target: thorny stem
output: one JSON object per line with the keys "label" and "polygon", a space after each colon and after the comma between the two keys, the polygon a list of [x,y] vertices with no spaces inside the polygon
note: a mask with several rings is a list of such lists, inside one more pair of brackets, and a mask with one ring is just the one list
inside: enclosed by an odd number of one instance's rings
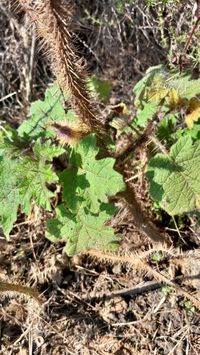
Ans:
{"label": "thorny stem", "polygon": [[140,205],[136,199],[134,191],[127,185],[126,190],[118,194],[123,198],[124,202],[132,214],[132,215],[134,219],[134,223],[140,231],[148,237],[154,242],[158,243],[159,242],[164,242],[168,245],[170,245],[170,243],[165,236],[153,223],[151,223],[144,213]]}
{"label": "thorny stem", "polygon": [[42,301],[37,291],[37,290],[34,289],[30,287],[23,286],[19,284],[9,283],[4,281],[0,279],[0,292],[12,292],[21,293],[28,296],[33,298],[37,301],[39,305],[42,305],[43,302]]}
{"label": "thorny stem", "polygon": [[143,257],[139,255],[135,254],[131,255],[118,255],[91,249],[87,253],[89,256],[94,257],[101,260],[110,262],[112,264],[118,263],[122,265],[128,265],[137,269],[142,269],[149,273],[153,275],[155,279],[162,283],[166,284],[175,289],[176,292],[181,294],[192,302],[199,311],[200,311],[200,303],[199,299],[194,296],[185,289],[177,284],[176,285],[175,280],[170,280],[161,273],[153,268],[145,259],[143,255]]}
{"label": "thorny stem", "polygon": [[198,17],[195,22],[195,24],[194,24],[189,36],[186,43],[185,42],[184,51],[186,53],[188,49],[190,43],[193,35],[197,27],[200,20],[200,17]]}
{"label": "thorny stem", "polygon": [[[73,105],[81,120],[88,126],[89,130],[96,133],[98,138],[98,142],[103,148],[105,145],[105,141],[107,134],[102,124],[99,124],[94,115],[90,96],[87,91],[86,82],[86,77],[82,66],[78,62],[73,46],[69,27],[71,22],[72,17],[70,1],[66,9],[62,1],[58,2],[55,0],[40,0],[33,2],[30,0],[18,0],[22,7],[28,14],[31,23],[34,23],[37,33],[43,40],[49,52],[49,57],[51,64],[62,90],[68,89],[71,94],[71,98]],[[153,226],[145,215],[136,199],[134,191],[127,185],[125,192],[121,193],[121,196],[133,215],[134,221],[138,228],[147,236],[151,239],[156,242],[164,241],[164,237],[162,236],[157,228]],[[132,147],[132,151],[144,142],[142,135]],[[125,164],[126,163],[122,162],[122,167],[117,169],[124,177]],[[145,136],[147,135],[145,131]]]}
{"label": "thorny stem", "polygon": [[[159,242],[165,243],[169,246],[171,244],[167,238],[161,232],[148,218],[145,214],[136,198],[135,192],[132,186],[126,181],[126,190],[118,194],[119,197],[122,197],[123,201],[128,208],[132,215],[134,220],[134,222],[137,227],[143,234],[149,238],[154,242],[158,243]],[[149,141],[149,136],[152,140],[152,130],[153,128],[151,123],[142,134],[132,143],[132,147],[131,152],[136,151],[134,150]],[[128,152],[126,152],[116,159],[115,169],[124,176],[125,181],[125,166],[127,159]]]}

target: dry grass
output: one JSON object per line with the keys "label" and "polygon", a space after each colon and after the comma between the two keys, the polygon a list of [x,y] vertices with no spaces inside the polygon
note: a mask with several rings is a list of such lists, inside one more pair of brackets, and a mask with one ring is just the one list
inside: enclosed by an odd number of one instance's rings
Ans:
{"label": "dry grass", "polygon": [[[12,237],[12,243],[5,244],[2,253],[1,271],[12,280],[14,276],[18,281],[36,285],[42,294],[44,301],[43,310],[36,311],[36,305],[24,298],[20,298],[16,295],[4,297],[1,303],[1,354],[19,354],[20,348],[30,354],[96,354],[100,355],[109,354],[170,354],[198,354],[200,347],[200,336],[199,331],[200,319],[198,310],[192,307],[181,294],[177,294],[173,289],[167,288],[154,281],[151,272],[146,273],[143,269],[133,268],[128,265],[108,263],[104,260],[100,262],[95,258],[89,258],[84,255],[69,260],[62,253],[62,245],[55,246],[40,238],[44,230],[29,224],[16,226],[15,233]],[[151,269],[158,270],[168,278],[180,277],[176,279],[190,292],[195,290],[197,298],[199,292],[198,285],[193,283],[199,259],[195,262],[196,268],[189,271],[192,259],[188,256],[187,264],[188,278],[184,278],[186,270],[183,263],[181,268],[166,254],[160,262],[151,261]],[[121,248],[137,249],[142,242],[143,248],[148,247],[147,241],[140,235],[136,238],[137,231],[129,224],[129,236],[126,230],[126,244]]]}
{"label": "dry grass", "polygon": [[51,79],[50,78],[50,73],[46,61],[39,49],[34,30],[28,24],[26,18],[19,14],[13,11],[12,1],[2,0],[0,6],[0,36],[1,40],[0,55],[0,90],[1,94],[0,101],[0,119],[10,123],[14,126],[19,124],[27,115],[30,101],[37,98],[46,87]]}
{"label": "dry grass", "polygon": [[[76,0],[76,18],[80,24],[75,31],[74,41],[79,50],[87,59],[87,65],[91,70],[111,78],[117,91],[118,95],[130,100],[130,90],[136,80],[140,77],[148,67],[165,61],[167,57],[174,58],[183,48],[191,27],[193,0],[176,1],[174,2],[168,1],[168,5],[164,6],[159,2],[154,1],[151,7],[147,6],[147,0],[132,2],[124,1],[124,11],[120,14],[116,8],[114,0],[104,1],[99,2],[91,0],[80,1]],[[1,118],[10,122],[14,125],[18,125],[21,120],[25,118],[29,108],[29,101],[35,99],[41,95],[48,84],[52,79],[52,74],[48,66],[41,47],[36,38],[33,28],[28,25],[27,18],[12,11],[14,1],[2,0],[0,6],[0,36],[1,40],[0,57],[0,89],[1,95],[0,100]],[[187,60],[192,61],[194,65],[198,65],[199,51],[198,46],[199,32],[197,31],[191,44]]]}

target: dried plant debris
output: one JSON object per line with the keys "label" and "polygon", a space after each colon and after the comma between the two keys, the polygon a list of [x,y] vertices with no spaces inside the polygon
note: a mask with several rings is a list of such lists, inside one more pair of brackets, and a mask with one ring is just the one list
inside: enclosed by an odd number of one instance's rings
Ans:
{"label": "dried plant debris", "polygon": [[1,46],[0,51],[0,90],[1,94],[0,101],[0,110],[1,108],[0,118],[10,123],[14,126],[18,125],[28,112],[30,100],[38,95],[38,88],[45,88],[49,81],[49,74],[45,58],[42,57],[42,52],[38,53],[38,45],[33,27],[28,26],[27,19],[15,10],[14,1],[2,0],[0,6],[0,20],[1,24],[0,29]]}

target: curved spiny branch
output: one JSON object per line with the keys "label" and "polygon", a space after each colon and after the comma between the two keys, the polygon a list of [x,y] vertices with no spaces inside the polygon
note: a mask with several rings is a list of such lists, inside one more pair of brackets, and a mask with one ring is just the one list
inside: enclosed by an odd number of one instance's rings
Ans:
{"label": "curved spiny branch", "polygon": [[71,28],[72,28],[73,8],[71,1],[58,0],[18,0],[24,11],[29,15],[30,22],[34,24],[38,35],[42,40],[46,48],[52,68],[60,86],[64,92],[68,91],[71,97],[71,104],[84,124],[88,126],[88,130],[90,131],[98,125],[92,107],[90,95],[86,87],[86,75],[83,64],[76,54],[72,43],[72,39]]}

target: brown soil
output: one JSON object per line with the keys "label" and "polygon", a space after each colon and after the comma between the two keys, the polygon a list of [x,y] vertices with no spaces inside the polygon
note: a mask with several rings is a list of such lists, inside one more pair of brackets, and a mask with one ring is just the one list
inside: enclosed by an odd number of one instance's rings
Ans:
{"label": "brown soil", "polygon": [[[179,354],[198,354],[200,350],[200,322],[199,311],[184,296],[168,286],[156,281],[150,272],[127,265],[113,264],[97,260],[86,255],[80,255],[69,259],[62,251],[63,244],[53,245],[44,239],[43,221],[44,217],[42,211],[37,211],[34,219],[15,226],[10,242],[1,242],[1,276],[4,280],[30,285],[37,288],[44,303],[41,308],[34,299],[24,296],[20,296],[15,292],[5,293],[1,303],[1,354]],[[179,278],[178,284],[199,299],[199,278],[200,266],[199,259],[189,254],[186,259],[177,259],[169,256],[167,251],[160,262],[153,261],[153,257],[147,259],[153,270],[158,270],[169,279]],[[136,229],[127,211],[122,210],[118,217],[124,237],[121,249],[122,253],[134,253],[148,250],[150,243]],[[194,231],[184,230],[181,235],[187,244],[185,248],[190,251],[194,242],[199,250],[199,235]],[[177,237],[176,233],[172,233],[173,237]]]}

